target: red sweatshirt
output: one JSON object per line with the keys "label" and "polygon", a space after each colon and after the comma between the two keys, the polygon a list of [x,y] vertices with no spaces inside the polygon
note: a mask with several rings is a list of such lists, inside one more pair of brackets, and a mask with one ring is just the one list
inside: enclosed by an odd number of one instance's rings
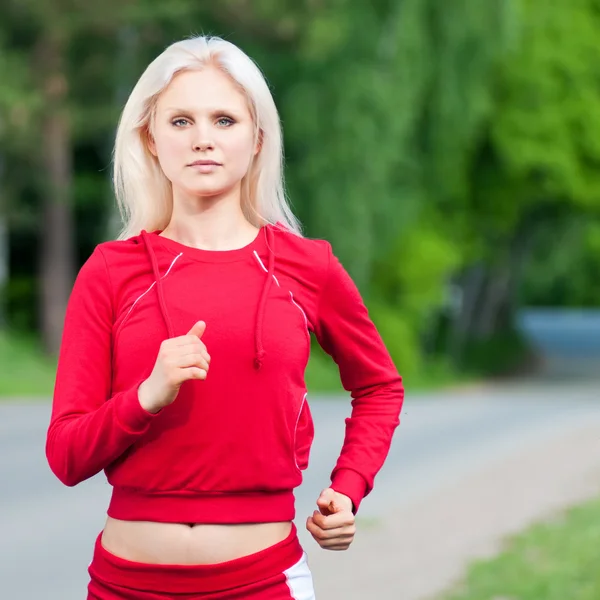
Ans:
{"label": "red sweatshirt", "polygon": [[[314,434],[304,377],[310,350],[310,332],[337,363],[344,388],[352,394],[352,413],[346,421],[346,438],[331,477],[333,489],[352,498],[356,511],[387,456],[403,401],[402,381],[354,285],[326,241],[301,238],[278,226],[264,226],[251,244],[238,250],[210,251],[186,246],[153,232],[98,245],[77,276],[67,309],[46,448],[50,468],[63,483],[72,486],[104,470],[113,489],[108,515],[117,519],[168,522],[230,523],[286,521],[295,517],[293,489],[300,485]],[[151,374],[162,340],[187,334],[198,319],[208,324],[202,338],[212,359],[207,379],[184,382],[174,403],[151,415],[139,405],[137,387]]]}

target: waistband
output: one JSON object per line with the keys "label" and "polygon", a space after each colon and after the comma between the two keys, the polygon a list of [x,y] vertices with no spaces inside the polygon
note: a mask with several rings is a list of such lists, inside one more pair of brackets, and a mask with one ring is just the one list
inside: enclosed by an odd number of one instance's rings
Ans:
{"label": "waistband", "polygon": [[102,532],[96,539],[93,560],[89,568],[91,577],[110,584],[136,590],[176,594],[216,592],[248,585],[281,574],[301,559],[304,553],[298,538],[296,526],[292,523],[292,529],[287,538],[272,546],[253,554],[229,561],[215,564],[203,565],[181,565],[141,563],[127,560],[110,553],[101,544]]}
{"label": "waistband", "polygon": [[121,520],[138,520],[164,522],[172,522],[173,518],[178,522],[227,524],[242,523],[256,523],[282,521],[292,521],[295,517],[295,502],[293,490],[270,492],[241,492],[237,493],[213,492],[147,492],[114,486],[107,513],[111,517]]}

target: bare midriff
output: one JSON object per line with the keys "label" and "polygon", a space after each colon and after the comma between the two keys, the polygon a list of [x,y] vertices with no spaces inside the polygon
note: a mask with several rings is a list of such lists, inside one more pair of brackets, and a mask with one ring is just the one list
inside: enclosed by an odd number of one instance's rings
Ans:
{"label": "bare midriff", "polygon": [[287,538],[292,528],[291,522],[222,525],[222,524],[165,523],[145,521],[124,521],[108,517],[102,535],[101,544],[108,552],[126,560],[150,564],[203,565],[221,563],[259,552]]}

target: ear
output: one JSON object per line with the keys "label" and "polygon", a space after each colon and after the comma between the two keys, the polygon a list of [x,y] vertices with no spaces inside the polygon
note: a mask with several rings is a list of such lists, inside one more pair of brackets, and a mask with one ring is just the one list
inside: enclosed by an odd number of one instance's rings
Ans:
{"label": "ear", "polygon": [[261,129],[258,134],[258,138],[255,147],[254,154],[255,156],[259,154],[261,150],[263,145],[264,135],[263,130]]}
{"label": "ear", "polygon": [[148,149],[153,156],[157,157],[157,156],[156,146],[154,138],[150,132],[149,129],[145,129],[145,134],[146,142]]}

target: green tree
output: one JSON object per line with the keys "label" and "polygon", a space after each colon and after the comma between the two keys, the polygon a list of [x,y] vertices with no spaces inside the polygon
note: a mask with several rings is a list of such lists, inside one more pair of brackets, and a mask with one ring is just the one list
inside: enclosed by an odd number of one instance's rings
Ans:
{"label": "green tree", "polygon": [[600,24],[600,3],[596,0],[579,0],[569,3],[549,3],[538,0],[521,0],[519,36],[513,49],[503,62],[494,86],[494,109],[471,168],[471,191],[466,205],[471,229],[471,238],[479,256],[482,273],[469,323],[470,335],[480,338],[490,337],[497,331],[511,326],[515,310],[519,303],[525,267],[537,244],[548,239],[547,232],[556,240],[583,214],[595,215],[600,207],[600,87],[597,75],[600,53],[595,34]]}

